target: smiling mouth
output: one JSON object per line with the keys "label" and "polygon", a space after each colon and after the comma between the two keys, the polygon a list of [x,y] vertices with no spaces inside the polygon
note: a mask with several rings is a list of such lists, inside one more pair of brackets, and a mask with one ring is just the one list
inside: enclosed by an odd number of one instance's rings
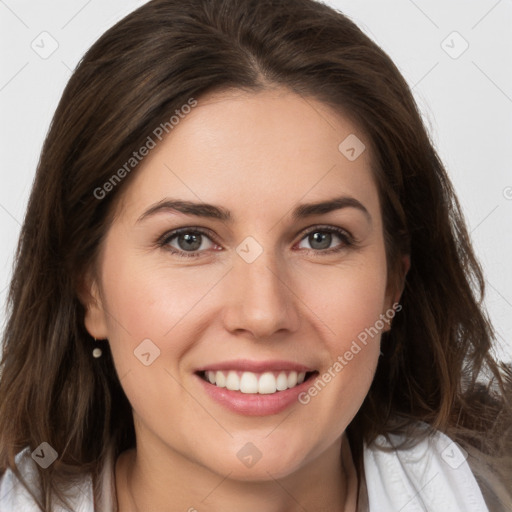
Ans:
{"label": "smiling mouth", "polygon": [[307,372],[287,371],[277,371],[255,372],[231,370],[225,371],[207,371],[196,372],[200,377],[207,382],[217,387],[248,394],[275,394],[295,387],[310,379],[319,373],[316,371]]}

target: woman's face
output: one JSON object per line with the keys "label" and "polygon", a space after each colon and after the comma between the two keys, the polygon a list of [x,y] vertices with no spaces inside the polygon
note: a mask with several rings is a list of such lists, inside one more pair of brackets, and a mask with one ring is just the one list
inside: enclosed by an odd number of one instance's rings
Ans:
{"label": "woman's face", "polygon": [[[90,305],[86,317],[87,328],[95,338],[108,338],[119,378],[133,409],[138,449],[155,457],[178,458],[214,472],[243,480],[277,478],[291,474],[331,449],[338,449],[342,433],[359,409],[371,383],[379,357],[381,332],[387,329],[395,297],[387,296],[386,260],[378,193],[370,169],[369,143],[358,128],[317,101],[279,89],[260,93],[234,92],[204,96],[143,159],[123,194],[118,214],[101,247],[98,280],[90,288],[99,305]],[[311,207],[322,202],[332,206]]]}

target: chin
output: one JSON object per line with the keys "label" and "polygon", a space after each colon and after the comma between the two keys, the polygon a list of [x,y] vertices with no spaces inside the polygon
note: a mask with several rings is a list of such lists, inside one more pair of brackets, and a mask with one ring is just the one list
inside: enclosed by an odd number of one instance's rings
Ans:
{"label": "chin", "polygon": [[260,482],[284,478],[298,470],[305,462],[309,455],[304,450],[303,442],[296,447],[280,442],[278,446],[262,442],[255,442],[247,441],[235,447],[227,447],[218,453],[212,453],[211,457],[219,463],[212,466],[211,459],[205,465],[211,470],[223,476],[229,475],[231,480]]}

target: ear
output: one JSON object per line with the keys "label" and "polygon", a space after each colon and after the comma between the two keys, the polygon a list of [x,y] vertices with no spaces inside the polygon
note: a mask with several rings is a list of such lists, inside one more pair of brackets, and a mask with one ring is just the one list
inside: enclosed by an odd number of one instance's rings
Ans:
{"label": "ear", "polygon": [[[400,277],[399,286],[395,288],[387,294],[386,307],[387,307],[386,311],[393,308],[393,304],[398,303],[405,287],[405,279],[408,272],[410,268],[411,263],[410,259],[410,255],[407,254],[402,256],[401,260],[400,269]],[[384,332],[391,330],[391,322],[385,326]]]}
{"label": "ear", "polygon": [[78,293],[79,300],[83,305],[85,310],[84,323],[87,330],[91,336],[97,339],[108,339],[108,331],[103,302],[97,280],[90,270],[85,273],[80,282]]}

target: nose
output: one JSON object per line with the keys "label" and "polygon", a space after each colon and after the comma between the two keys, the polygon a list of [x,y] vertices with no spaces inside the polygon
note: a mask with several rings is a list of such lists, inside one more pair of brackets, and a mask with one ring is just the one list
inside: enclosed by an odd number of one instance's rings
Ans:
{"label": "nose", "polygon": [[254,261],[249,263],[240,257],[236,256],[233,266],[227,277],[226,299],[224,303],[224,311],[223,318],[226,329],[233,333],[242,331],[249,332],[255,339],[268,339],[281,331],[295,332],[298,328],[300,321],[299,309],[300,305],[300,300],[294,292],[287,276],[282,262],[277,262],[271,251],[265,251]]}

